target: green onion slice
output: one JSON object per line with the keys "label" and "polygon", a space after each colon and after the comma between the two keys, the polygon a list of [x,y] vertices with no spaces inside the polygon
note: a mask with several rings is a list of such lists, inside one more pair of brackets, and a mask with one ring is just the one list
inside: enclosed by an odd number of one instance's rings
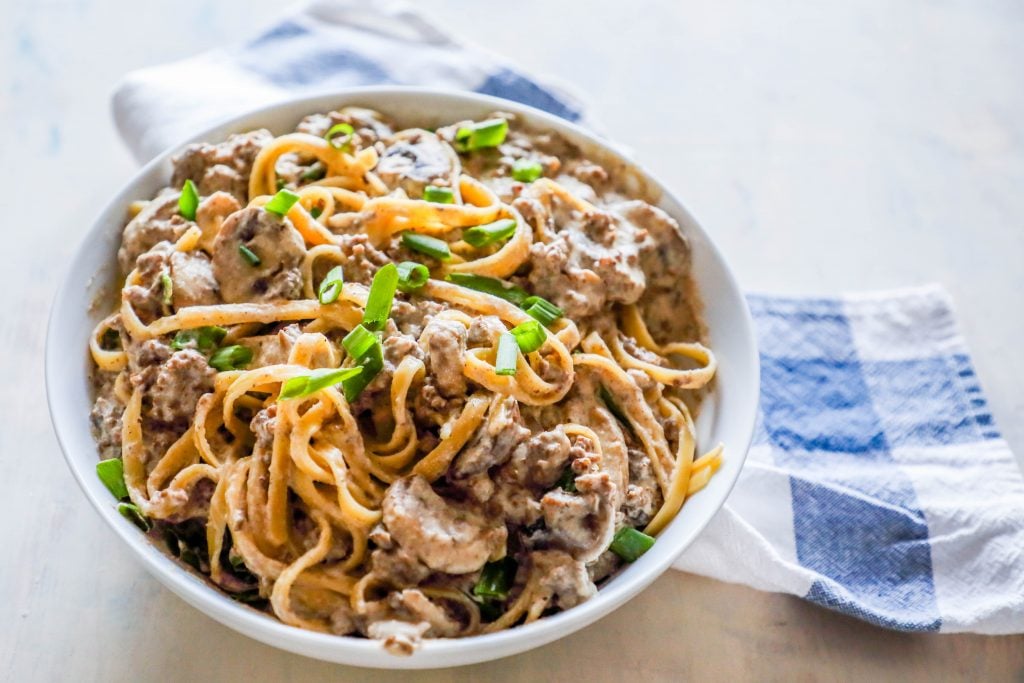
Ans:
{"label": "green onion slice", "polygon": [[182,188],[178,203],[179,214],[190,221],[194,221],[199,202],[199,194],[195,184],[191,179],[187,179]]}
{"label": "green onion slice", "polygon": [[526,313],[544,325],[549,326],[564,315],[564,311],[550,302],[543,298],[538,296],[531,296],[526,298],[523,304]]}
{"label": "green onion slice", "polygon": [[323,212],[323,207],[315,206],[309,212],[312,218],[317,219]]}
{"label": "green onion slice", "polygon": [[508,122],[504,119],[490,119],[459,128],[456,134],[456,148],[460,151],[471,151],[480,149],[496,147],[504,142],[508,129]]}
{"label": "green onion slice", "polygon": [[124,517],[140,528],[143,532],[147,532],[151,529],[151,524],[138,507],[132,503],[122,502],[117,507],[118,512]]}
{"label": "green onion slice", "polygon": [[248,347],[240,345],[231,345],[219,349],[212,354],[208,362],[210,366],[219,371],[223,371],[240,370],[247,366],[252,360],[254,355],[252,349]]}
{"label": "green onion slice", "polygon": [[451,273],[447,276],[447,280],[461,286],[495,296],[521,306],[529,296],[527,292],[521,288],[498,279],[469,273]]}
{"label": "green onion slice", "polygon": [[510,330],[510,334],[513,335],[520,349],[524,354],[539,350],[548,336],[543,326],[537,320],[529,320],[518,325]]}
{"label": "green onion slice", "polygon": [[378,337],[361,323],[351,330],[342,340],[342,344],[349,356],[357,361],[367,355],[376,342],[379,341]]}
{"label": "green onion slice", "polygon": [[335,302],[342,292],[344,279],[342,266],[336,266],[330,270],[320,284],[318,291],[318,297],[321,304],[330,304]]}
{"label": "green onion slice", "polygon": [[217,326],[205,326],[198,328],[178,331],[170,345],[173,349],[178,350],[193,348],[204,353],[208,353],[216,348],[228,332],[225,328]]}
{"label": "green onion slice", "polygon": [[453,189],[446,187],[442,187],[431,185],[427,185],[422,196],[423,200],[434,203],[449,204],[453,204],[455,200]]}
{"label": "green onion slice", "polygon": [[410,231],[402,232],[401,244],[414,251],[422,253],[443,261],[447,261],[452,257],[448,243],[440,239]]}
{"label": "green onion slice", "polygon": [[162,302],[164,306],[171,306],[173,299],[173,282],[169,273],[165,270],[160,273],[160,279],[162,291]]}
{"label": "green onion slice", "polygon": [[245,245],[240,243],[239,248],[239,252],[242,257],[250,266],[255,267],[260,266],[262,262],[258,255]]}
{"label": "green onion slice", "polygon": [[425,265],[410,261],[405,261],[398,264],[397,268],[398,274],[398,289],[404,292],[410,292],[422,288],[429,279],[429,270]]}
{"label": "green onion slice", "polygon": [[354,129],[349,123],[338,123],[331,127],[324,136],[328,143],[334,148],[340,150],[348,150],[351,146],[351,138],[354,133]]}
{"label": "green onion slice", "polygon": [[129,493],[124,480],[124,475],[123,462],[118,458],[112,458],[98,462],[96,465],[96,472],[98,477],[108,490],[113,494],[116,499],[121,500],[128,498]]}
{"label": "green onion slice", "polygon": [[507,599],[509,590],[514,580],[517,568],[515,561],[507,555],[504,559],[486,564],[481,572],[480,578],[474,586],[473,593],[477,598],[502,601]]}
{"label": "green onion slice", "polygon": [[472,246],[479,248],[498,242],[508,240],[516,231],[516,221],[512,219],[501,219],[491,223],[468,228],[463,233],[463,240]]}
{"label": "green onion slice", "polygon": [[543,168],[540,163],[529,159],[517,159],[514,163],[512,171],[512,178],[518,181],[529,183],[534,181],[541,177],[543,172]]}
{"label": "green onion slice", "polygon": [[302,180],[313,181],[320,180],[326,176],[326,167],[322,162],[317,161],[306,169],[301,176]]}
{"label": "green onion slice", "polygon": [[500,334],[497,348],[495,364],[495,370],[496,374],[504,376],[512,376],[516,374],[519,351],[519,346],[515,337],[510,331]]}
{"label": "green onion slice", "polygon": [[351,368],[322,368],[307,374],[294,376],[283,383],[278,400],[284,400],[304,397],[359,375],[363,368],[353,367]]}
{"label": "green onion slice", "polygon": [[300,196],[296,193],[287,189],[281,189],[264,205],[264,209],[283,218],[293,206],[300,200]]}
{"label": "green onion slice", "polygon": [[[362,369],[362,373],[344,381],[343,386],[346,400],[350,402],[355,401],[361,393],[373,380],[383,368],[383,349],[379,336],[371,333],[368,346],[364,340],[348,339],[354,335],[351,333],[345,337],[349,342],[345,349],[355,358],[356,365]],[[357,329],[364,329],[361,325],[354,328],[353,333]],[[358,355],[351,352],[358,351]]]}
{"label": "green onion slice", "polygon": [[391,310],[399,278],[397,268],[394,263],[388,263],[380,268],[374,276],[370,286],[363,318],[363,326],[372,331],[378,331],[383,330]]}
{"label": "green onion slice", "polygon": [[610,546],[611,550],[626,562],[634,562],[654,545],[656,539],[632,527],[624,527],[616,533]]}
{"label": "green onion slice", "polygon": [[556,486],[570,493],[575,493],[577,490],[575,482],[576,475],[571,467],[567,467],[556,483]]}

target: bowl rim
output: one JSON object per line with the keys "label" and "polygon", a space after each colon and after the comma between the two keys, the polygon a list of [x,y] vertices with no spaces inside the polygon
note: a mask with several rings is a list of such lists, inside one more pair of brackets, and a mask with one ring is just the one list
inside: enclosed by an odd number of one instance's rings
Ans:
{"label": "bowl rim", "polygon": [[[133,174],[94,217],[65,266],[65,273],[51,305],[45,344],[45,382],[49,414],[65,461],[89,502],[150,573],[181,598],[220,623],[270,645],[303,655],[361,666],[396,669],[427,668],[464,665],[511,655],[551,642],[587,626],[618,607],[652,583],[693,542],[720,509],[736,483],[753,438],[759,388],[759,360],[752,318],[736,277],[714,241],[674,193],[615,144],[574,123],[522,103],[468,91],[432,87],[387,85],[346,88],[289,97],[224,119],[165,149]],[[717,498],[704,518],[691,523],[689,530],[668,549],[647,553],[588,600],[572,608],[522,626],[497,632],[454,639],[425,639],[411,657],[388,656],[388,661],[380,661],[381,643],[369,639],[313,632],[289,625],[226,597],[224,593],[182,567],[116,512],[109,500],[101,500],[84,480],[88,475],[71,454],[71,411],[58,396],[66,378],[57,375],[58,355],[66,355],[54,332],[72,288],[80,288],[72,276],[73,266],[82,258],[89,240],[102,240],[112,212],[125,204],[126,197],[187,143],[221,139],[228,133],[259,125],[258,121],[296,108],[311,113],[377,97],[421,97],[462,102],[526,116],[532,125],[544,125],[576,141],[583,140],[634,169],[648,186],[675,205],[670,215],[698,232],[722,272],[731,294],[739,294],[739,327],[728,334],[741,336],[750,370],[745,382],[753,398],[736,407],[746,412],[741,421],[748,426],[743,442],[727,444],[730,458],[740,459],[729,480],[715,489]],[[708,298],[698,282],[702,300]],[[483,654],[465,656],[475,649]]]}

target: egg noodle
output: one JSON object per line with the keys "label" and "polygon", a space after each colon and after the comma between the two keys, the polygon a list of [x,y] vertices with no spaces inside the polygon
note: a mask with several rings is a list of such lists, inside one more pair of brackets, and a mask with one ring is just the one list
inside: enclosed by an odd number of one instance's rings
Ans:
{"label": "egg noodle", "polygon": [[[519,354],[514,375],[496,373],[497,341],[465,350],[461,362],[468,389],[461,410],[442,426],[436,442],[424,446],[410,404],[424,380],[425,362],[410,354],[398,361],[382,401],[373,407],[373,424],[388,426],[373,435],[354,413],[339,384],[280,401],[281,385],[314,369],[354,367],[355,361],[334,341],[362,322],[369,292],[366,283],[345,282],[335,302],[322,304],[316,296],[324,270],[347,261],[338,234],[360,230],[374,247],[383,248],[407,230],[447,241],[453,256],[431,269],[429,282],[404,297],[414,305],[424,300],[442,305],[438,317],[468,330],[478,316],[496,316],[509,329],[533,319],[511,301],[446,280],[453,272],[507,279],[522,268],[534,243],[551,239],[553,226],[528,219],[454,162],[450,183],[455,202],[442,205],[391,191],[374,171],[380,155],[372,145],[353,151],[306,132],[278,136],[260,150],[249,177],[249,207],[264,207],[279,186],[276,166],[285,154],[316,160],[326,168],[322,178],[296,188],[299,199],[284,216],[302,238],[307,249],[302,266],[302,299],[186,306],[145,322],[124,296],[117,312],[96,326],[89,348],[98,370],[116,374],[115,394],[125,407],[121,419],[121,457],[129,499],[147,519],[171,519],[201,480],[214,483],[205,525],[209,578],[228,589],[225,542],[256,579],[260,594],[283,623],[315,631],[332,632],[331,616],[342,602],[358,618],[369,613],[388,591],[387,578],[369,570],[372,531],[382,522],[382,504],[390,484],[416,474],[431,483],[443,479],[457,455],[507,396],[524,406],[556,405],[583,379],[609,398],[556,427],[571,441],[588,446],[621,493],[630,481],[626,442],[635,443],[648,457],[662,503],[643,531],[656,536],[680,510],[686,499],[706,485],[723,460],[721,445],[697,458],[694,424],[682,393],[706,387],[716,372],[715,355],[699,342],[656,343],[636,304],[616,305],[615,324],[583,330],[567,316],[552,323],[540,349]],[[297,323],[301,330],[283,363],[216,373],[212,391],[200,397],[187,430],[159,457],[147,459],[144,390],[131,384],[127,351],[109,348],[102,341],[119,323],[127,346],[210,325],[227,329],[226,343],[244,345],[264,326],[279,323]],[[554,588],[536,572],[519,585],[498,614],[482,615],[480,602],[452,583],[418,587],[431,602],[458,618],[461,636],[489,632],[537,620],[550,606]],[[176,252],[211,252],[225,216],[202,216],[173,243]],[[506,218],[516,221],[515,231],[503,244],[478,249],[460,238],[464,229]],[[596,208],[555,180],[540,178],[526,191],[540,202],[565,201],[582,213]],[[248,416],[276,405],[269,452],[259,452]],[[636,379],[642,375],[665,390],[653,393]],[[138,268],[127,276],[125,288],[140,282]],[[298,501],[305,514],[291,512]]]}

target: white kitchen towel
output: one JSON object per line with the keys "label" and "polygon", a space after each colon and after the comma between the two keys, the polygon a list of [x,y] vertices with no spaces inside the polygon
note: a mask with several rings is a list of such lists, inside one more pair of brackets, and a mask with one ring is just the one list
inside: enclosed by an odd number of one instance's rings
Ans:
{"label": "white kitchen towel", "polygon": [[[726,506],[677,563],[677,568],[765,590],[787,592],[888,628],[921,631],[1024,632],[1024,479],[990,415],[945,293],[933,287],[836,298],[748,297],[759,333],[762,367],[761,421],[748,463]],[[368,84],[416,84],[473,90],[522,102],[591,126],[579,98],[439,29],[403,2],[320,1],[294,8],[256,39],[179,62],[130,73],[114,95],[114,112],[119,131],[140,162],[218,120],[288,96]]]}

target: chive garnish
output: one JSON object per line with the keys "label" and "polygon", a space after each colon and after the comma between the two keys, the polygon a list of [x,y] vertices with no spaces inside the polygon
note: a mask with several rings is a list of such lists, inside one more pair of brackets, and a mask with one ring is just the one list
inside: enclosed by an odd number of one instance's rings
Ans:
{"label": "chive garnish", "polygon": [[453,204],[455,200],[453,189],[446,187],[442,187],[431,185],[427,185],[422,196],[423,200],[434,203],[449,204]]}
{"label": "chive garnish", "polygon": [[326,168],[322,162],[317,161],[306,169],[301,175],[301,179],[308,181],[316,181],[326,177]]}
{"label": "chive garnish", "polygon": [[425,285],[429,278],[429,270],[425,265],[410,261],[405,261],[397,265],[398,275],[398,289],[404,292],[410,292],[421,288]]}
{"label": "chive garnish", "polygon": [[519,348],[524,354],[539,350],[548,336],[543,326],[536,320],[529,320],[516,326],[509,331],[514,336]]}
{"label": "chive garnish", "polygon": [[352,126],[346,123],[338,123],[331,127],[324,136],[330,146],[339,150],[348,150],[351,145],[351,140],[354,130]]}
{"label": "chive garnish", "polygon": [[576,475],[571,467],[567,467],[556,483],[556,486],[570,493],[575,493],[577,490],[575,482]]}
{"label": "chive garnish", "polygon": [[151,524],[136,505],[131,503],[123,502],[116,507],[119,513],[138,527],[144,532],[148,532],[151,528]]}
{"label": "chive garnish", "polygon": [[371,283],[364,312],[363,325],[371,331],[378,331],[383,330],[391,310],[398,282],[398,271],[394,263],[387,263],[376,272]]}
{"label": "chive garnish", "polygon": [[481,572],[480,578],[473,587],[473,595],[480,599],[504,601],[508,598],[509,590],[514,580],[517,568],[515,561],[507,556],[501,560],[487,563]]}
{"label": "chive garnish", "polygon": [[617,531],[609,548],[626,562],[633,562],[650,549],[655,544],[655,538],[631,527],[625,527]]}
{"label": "chive garnish", "polygon": [[296,193],[287,189],[281,189],[264,205],[264,209],[280,217],[284,217],[296,202],[300,201],[300,196]]}
{"label": "chive garnish", "polygon": [[96,465],[96,472],[98,477],[108,490],[113,494],[116,499],[121,500],[128,498],[129,494],[124,478],[123,462],[118,458],[112,458],[98,462]]}
{"label": "chive garnish", "polygon": [[508,122],[504,119],[490,119],[467,126],[460,127],[457,131],[455,138],[455,145],[458,150],[464,152],[487,148],[496,147],[504,142],[508,129]]}
{"label": "chive garnish", "polygon": [[247,366],[252,360],[253,356],[253,352],[251,348],[240,345],[231,345],[219,349],[212,354],[208,362],[210,366],[219,371],[240,370]]}
{"label": "chive garnish", "polygon": [[448,243],[440,239],[426,235],[422,235],[411,231],[407,231],[402,234],[401,241],[402,245],[410,249],[433,257],[443,261],[449,260],[452,257]]}
{"label": "chive garnish", "polygon": [[318,291],[318,298],[321,304],[330,304],[335,302],[338,298],[343,288],[343,270],[341,266],[336,266],[330,270],[320,284]]}
{"label": "chive garnish", "polygon": [[538,296],[530,296],[523,302],[523,306],[526,313],[540,322],[545,326],[549,326],[564,315],[564,311],[550,302],[543,298]]}
{"label": "chive garnish", "polygon": [[516,374],[519,350],[519,346],[516,337],[510,332],[504,332],[499,337],[495,362],[495,370],[496,374],[504,376],[512,376]]}
{"label": "chive garnish", "polygon": [[162,291],[162,301],[163,305],[168,307],[171,306],[173,299],[173,282],[169,273],[166,270],[161,272],[160,276],[160,280]]}
{"label": "chive garnish", "polygon": [[467,229],[463,232],[463,240],[472,246],[479,248],[485,246],[498,242],[506,240],[515,233],[516,225],[516,221],[512,219],[500,219],[500,220],[487,224],[471,227]]}
{"label": "chive garnish", "polygon": [[350,402],[354,401],[383,368],[383,350],[379,336],[368,331],[362,324],[355,328],[344,338],[342,343],[348,353],[354,360],[357,366],[362,368],[362,373],[344,381],[343,386],[346,400]]}
{"label": "chive garnish", "polygon": [[245,244],[240,244],[238,249],[241,256],[250,266],[257,267],[262,263],[261,259],[249,248]]}
{"label": "chive garnish", "polygon": [[529,159],[518,159],[513,163],[512,174],[513,179],[522,182],[530,183],[540,178],[543,172],[543,168],[540,163]]}
{"label": "chive garnish", "polygon": [[199,202],[199,195],[196,187],[194,183],[190,178],[184,181],[178,203],[178,207],[180,215],[190,221],[194,221]]}
{"label": "chive garnish", "polygon": [[449,281],[461,286],[498,297],[517,305],[521,306],[529,295],[526,291],[519,287],[495,278],[467,273],[451,273],[446,277]]}
{"label": "chive garnish", "polygon": [[178,350],[189,348],[194,348],[200,352],[207,353],[215,349],[228,332],[225,328],[217,326],[205,326],[198,328],[178,331],[170,345],[173,349]]}
{"label": "chive garnish", "polygon": [[283,384],[277,400],[283,400],[304,397],[358,375],[363,371],[358,367],[351,368],[322,368],[303,375],[298,375],[288,379]]}

